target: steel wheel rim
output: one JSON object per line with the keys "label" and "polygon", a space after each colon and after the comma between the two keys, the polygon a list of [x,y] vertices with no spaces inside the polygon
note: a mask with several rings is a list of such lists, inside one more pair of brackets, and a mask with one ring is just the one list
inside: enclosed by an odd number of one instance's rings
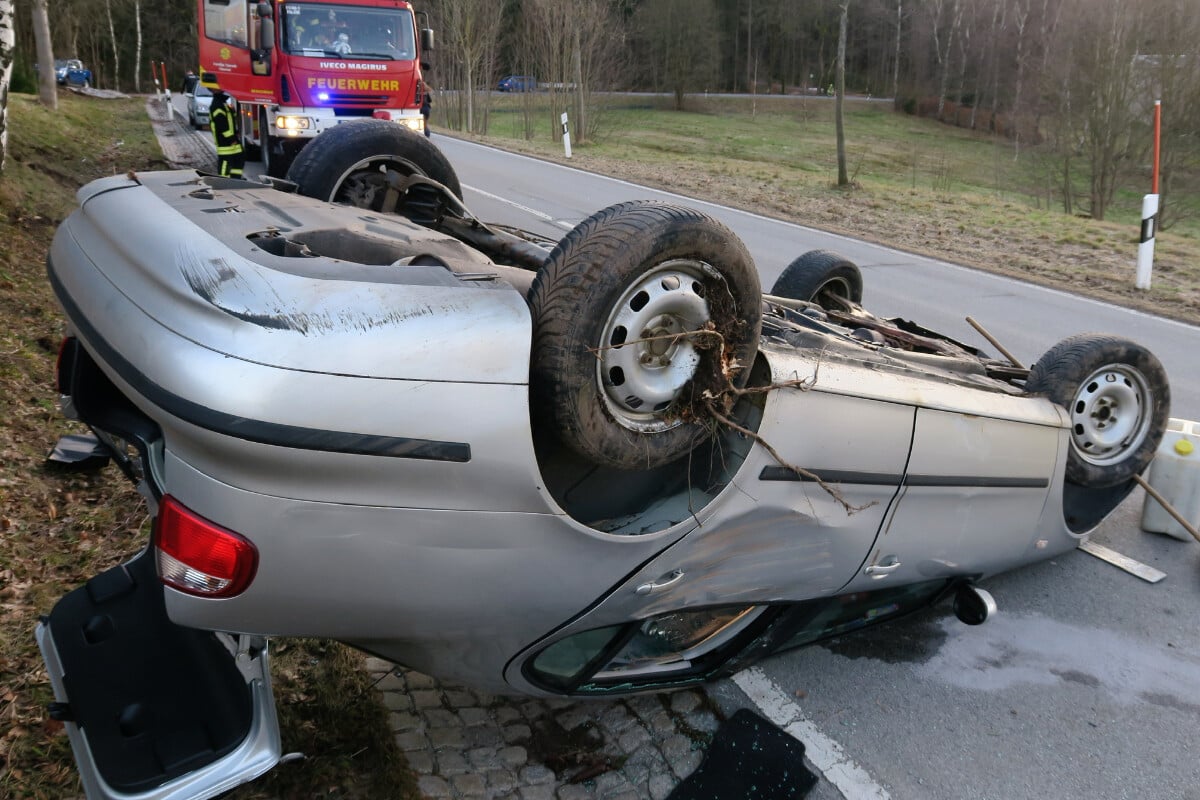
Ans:
{"label": "steel wheel rim", "polygon": [[1126,365],[1110,364],[1094,371],[1081,385],[1070,408],[1073,446],[1084,461],[1097,466],[1106,466],[1120,462],[1131,452],[1137,450],[1145,440],[1151,425],[1150,392],[1148,383],[1140,371]]}
{"label": "steel wheel rim", "polygon": [[387,176],[389,172],[395,171],[407,176],[415,174],[422,175],[427,174],[411,162],[393,157],[385,159],[365,159],[349,167],[338,179],[329,199],[330,202],[341,202],[360,208],[366,208],[378,210],[389,187]]}
{"label": "steel wheel rim", "polygon": [[704,328],[711,318],[704,294],[705,265],[693,260],[674,260],[660,264],[627,287],[613,306],[601,331],[597,362],[597,376],[607,408],[620,425],[637,432],[660,432],[682,424],[678,418],[671,419],[667,413],[695,374],[702,357],[690,339],[678,335]]}

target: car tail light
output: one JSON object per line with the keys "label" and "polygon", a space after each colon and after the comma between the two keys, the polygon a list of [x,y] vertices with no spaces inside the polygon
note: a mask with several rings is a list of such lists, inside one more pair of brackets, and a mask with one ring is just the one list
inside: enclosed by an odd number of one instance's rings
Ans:
{"label": "car tail light", "polygon": [[154,533],[159,576],[163,583],[184,593],[203,597],[222,598],[232,597],[244,591],[253,579],[256,572],[258,556],[256,548],[245,537],[200,517],[168,495],[161,502]]}
{"label": "car tail light", "polygon": [[71,379],[74,369],[77,341],[75,337],[67,336],[62,339],[57,357],[56,368],[56,387],[59,394],[68,395],[72,393]]}

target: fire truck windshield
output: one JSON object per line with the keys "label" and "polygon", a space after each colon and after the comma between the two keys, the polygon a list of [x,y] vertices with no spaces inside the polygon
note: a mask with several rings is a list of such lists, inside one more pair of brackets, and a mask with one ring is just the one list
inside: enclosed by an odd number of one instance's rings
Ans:
{"label": "fire truck windshield", "polygon": [[397,60],[413,60],[416,56],[411,12],[407,9],[338,5],[304,2],[290,2],[281,5],[282,15],[281,45],[288,54],[322,56],[348,56]]}

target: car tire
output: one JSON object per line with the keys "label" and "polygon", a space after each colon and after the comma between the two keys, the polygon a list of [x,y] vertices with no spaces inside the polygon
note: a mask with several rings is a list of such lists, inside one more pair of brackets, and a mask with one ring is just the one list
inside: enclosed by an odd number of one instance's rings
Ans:
{"label": "car tire", "polygon": [[[702,405],[705,392],[727,398],[729,385],[744,386],[755,356],[761,328],[761,292],[755,263],[738,237],[718,221],[694,209],[661,202],[635,201],[604,208],[576,226],[553,250],[528,291],[534,323],[530,381],[534,423],[594,464],[626,470],[655,468],[681,458],[712,433],[717,423]],[[683,340],[645,339],[709,327],[719,332],[724,348]]]}
{"label": "car tire", "polygon": [[860,305],[863,295],[863,282],[860,270],[855,264],[839,254],[826,250],[812,250],[798,257],[789,264],[774,284],[770,294],[781,297],[815,303],[827,310],[844,310],[848,302]]}
{"label": "car tire", "polygon": [[86,79],[81,82],[80,87],[83,89],[90,89],[90,81]]}
{"label": "car tire", "polygon": [[302,149],[287,174],[287,178],[298,185],[300,194],[332,202],[341,202],[363,208],[378,208],[385,195],[387,171],[397,171],[405,175],[419,174],[443,184],[461,200],[462,189],[455,171],[441,151],[425,137],[401,125],[386,120],[362,119],[343,123],[320,134]]}
{"label": "car tire", "polygon": [[1045,396],[1068,411],[1071,423],[1071,448],[1067,457],[1066,478],[1070,483],[1091,488],[1106,488],[1124,483],[1143,471],[1153,458],[1167,424],[1170,401],[1169,383],[1163,366],[1149,350],[1134,342],[1119,337],[1100,334],[1080,334],[1061,341],[1044,354],[1032,368],[1024,388],[1027,393]]}

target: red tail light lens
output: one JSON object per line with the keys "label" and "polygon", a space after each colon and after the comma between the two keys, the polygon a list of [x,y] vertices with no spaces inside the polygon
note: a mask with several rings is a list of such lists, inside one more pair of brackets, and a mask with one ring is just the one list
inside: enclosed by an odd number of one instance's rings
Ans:
{"label": "red tail light lens", "polygon": [[223,598],[232,597],[244,591],[253,580],[257,567],[258,555],[253,543],[240,535],[196,515],[168,494],[161,502],[154,533],[159,576],[163,583],[182,592],[200,597]]}

